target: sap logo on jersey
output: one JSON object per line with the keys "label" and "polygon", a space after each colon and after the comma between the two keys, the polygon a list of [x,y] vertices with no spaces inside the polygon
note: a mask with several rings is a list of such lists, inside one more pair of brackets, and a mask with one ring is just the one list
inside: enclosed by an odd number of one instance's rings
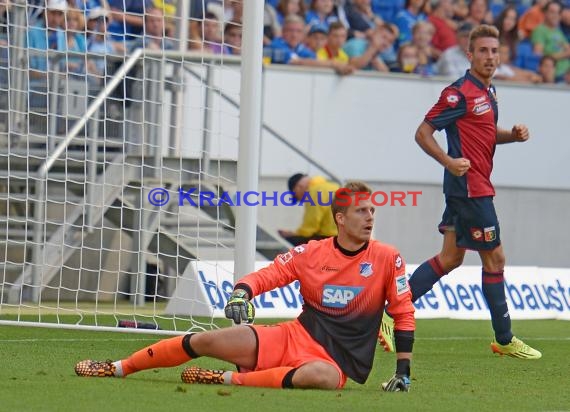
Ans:
{"label": "sap logo on jersey", "polygon": [[346,307],[350,301],[351,301],[362,291],[363,287],[338,286],[334,285],[324,285],[322,298],[322,302],[323,306],[327,307],[342,308]]}

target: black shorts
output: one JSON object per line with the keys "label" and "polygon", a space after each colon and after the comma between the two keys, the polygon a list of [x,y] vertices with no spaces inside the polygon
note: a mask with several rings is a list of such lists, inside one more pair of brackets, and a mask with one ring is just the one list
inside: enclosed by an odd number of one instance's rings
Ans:
{"label": "black shorts", "polygon": [[446,207],[439,225],[439,230],[442,234],[447,230],[455,230],[456,234],[456,247],[477,250],[492,250],[501,244],[500,237],[500,230],[498,220],[494,206],[492,197],[466,198],[460,197],[448,196],[446,199]]}

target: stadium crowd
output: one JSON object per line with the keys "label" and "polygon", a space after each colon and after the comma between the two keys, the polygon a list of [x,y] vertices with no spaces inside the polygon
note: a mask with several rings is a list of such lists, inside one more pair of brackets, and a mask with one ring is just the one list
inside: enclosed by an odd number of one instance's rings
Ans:
{"label": "stadium crowd", "polygon": [[[383,72],[411,73],[426,76],[439,75],[453,77],[462,76],[470,64],[466,56],[468,32],[479,23],[495,24],[501,36],[501,65],[494,76],[498,79],[534,83],[570,83],[570,0],[513,0],[264,0],[264,62],[332,68],[341,75],[351,74],[356,70],[372,70]],[[27,43],[29,50],[36,50],[30,56],[31,78],[43,78],[48,66],[77,75],[87,74],[92,82],[100,83],[109,70],[105,57],[111,55],[124,56],[137,47],[172,49],[178,47],[176,28],[178,0],[29,0],[28,4]],[[201,0],[190,2],[188,49],[204,53],[240,55],[243,0]],[[11,1],[3,0],[0,4],[0,39],[6,45]],[[56,65],[38,51],[46,50],[69,51],[89,54],[87,59],[71,54],[59,58]]]}

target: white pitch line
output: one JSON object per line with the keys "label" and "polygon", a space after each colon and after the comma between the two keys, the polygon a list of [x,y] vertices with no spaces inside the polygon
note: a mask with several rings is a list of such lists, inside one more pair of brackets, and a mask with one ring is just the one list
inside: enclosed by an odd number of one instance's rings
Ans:
{"label": "white pitch line", "polygon": [[102,338],[96,339],[75,339],[71,338],[65,339],[57,338],[59,339],[45,339],[29,338],[27,339],[0,339],[0,343],[13,343],[36,342],[125,342],[148,341],[156,341],[160,339],[160,338],[153,339],[149,338],[136,338],[114,339],[106,339]]}
{"label": "white pitch line", "polygon": [[[482,337],[479,336],[475,337],[416,337],[415,340],[445,341],[458,340],[458,341],[465,340],[488,340],[490,337]],[[569,341],[570,337],[524,337],[525,340],[550,341]]]}
{"label": "white pitch line", "polygon": [[[9,343],[44,342],[133,342],[156,341],[161,338],[152,339],[154,338],[136,338],[114,339],[98,338],[100,339],[76,339],[72,338],[64,339],[60,338],[46,339],[29,338],[27,339],[0,339],[0,343]],[[482,337],[478,336],[474,337],[455,337],[450,336],[446,337],[419,337],[415,339],[418,341],[453,341],[476,340],[488,340],[490,337]],[[531,338],[525,337],[525,339],[536,341],[570,341],[570,337],[541,337]]]}

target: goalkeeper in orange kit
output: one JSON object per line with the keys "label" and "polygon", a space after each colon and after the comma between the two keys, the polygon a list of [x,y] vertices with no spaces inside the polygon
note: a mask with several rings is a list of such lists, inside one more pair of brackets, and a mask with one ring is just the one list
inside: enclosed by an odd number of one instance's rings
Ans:
{"label": "goalkeeper in orange kit", "polygon": [[[127,358],[116,362],[80,361],[74,369],[79,376],[108,376],[123,377],[144,369],[177,366],[203,355],[236,364],[239,371],[215,371],[191,366],[182,371],[182,380],[187,383],[202,383],[284,388],[338,389],[344,386],[348,377],[361,384],[367,380],[372,367],[381,318],[387,301],[395,323],[394,337],[397,354],[395,374],[382,386],[385,391],[409,391],[410,369],[415,327],[414,310],[406,278],[404,262],[395,248],[371,239],[375,210],[370,200],[371,189],[363,183],[353,181],[335,194],[331,207],[338,230],[338,236],[298,246],[279,256],[267,267],[239,279],[225,308],[225,315],[239,325],[217,330],[189,334],[160,341],[136,352]],[[250,299],[260,294],[295,281],[299,281],[304,303],[302,312],[297,319],[270,326],[252,325],[255,311]]]}

